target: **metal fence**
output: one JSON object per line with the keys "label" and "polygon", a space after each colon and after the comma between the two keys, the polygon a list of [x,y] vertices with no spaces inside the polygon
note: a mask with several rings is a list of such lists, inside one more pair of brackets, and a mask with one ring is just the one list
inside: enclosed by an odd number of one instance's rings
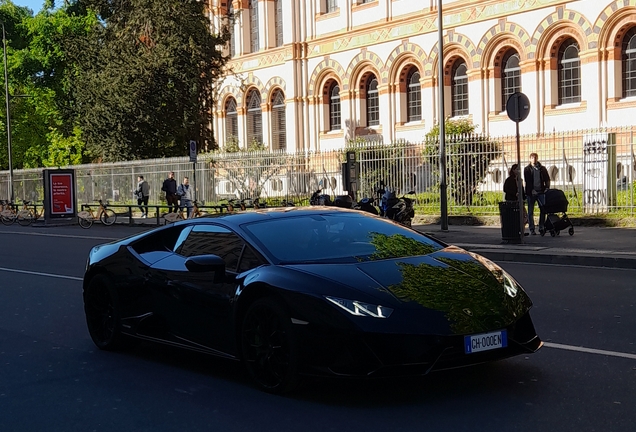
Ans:
{"label": "metal fence", "polygon": [[[434,142],[411,143],[401,142],[388,145],[368,143],[359,143],[338,151],[288,153],[274,152],[216,153],[200,155],[197,163],[191,163],[187,157],[65,167],[76,169],[78,204],[93,203],[99,198],[120,204],[134,203],[133,191],[136,187],[138,175],[143,175],[151,187],[150,204],[162,204],[161,186],[169,171],[173,171],[178,182],[186,175],[196,186],[196,199],[208,205],[232,198],[259,198],[275,205],[283,200],[307,205],[310,194],[318,189],[333,195],[345,194],[341,166],[347,150],[355,151],[360,168],[360,180],[356,198],[373,196],[381,186],[393,188],[399,193],[414,191],[417,195],[417,208],[424,213],[439,214],[440,204],[439,184],[440,162],[438,145]],[[570,201],[570,212],[612,212],[633,215],[636,160],[634,153],[634,127],[522,136],[520,142],[522,167],[527,165],[529,152],[538,152],[540,162],[548,169],[553,187],[564,190]],[[497,204],[503,197],[502,187],[511,165],[517,161],[517,137],[460,136],[446,138],[448,198],[449,215],[497,214]],[[39,201],[43,199],[42,169],[14,170],[14,194],[17,199]],[[613,155],[606,173],[596,173],[587,161],[594,150],[588,141],[594,134],[614,137],[606,145]],[[589,206],[587,200],[595,197],[584,192],[590,187],[586,178],[601,177],[610,196],[604,206]],[[9,197],[8,170],[0,173],[0,198]]]}

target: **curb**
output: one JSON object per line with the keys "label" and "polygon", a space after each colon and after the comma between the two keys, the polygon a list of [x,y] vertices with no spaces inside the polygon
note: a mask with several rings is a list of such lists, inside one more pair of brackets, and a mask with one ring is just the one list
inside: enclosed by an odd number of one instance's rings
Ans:
{"label": "curb", "polygon": [[636,269],[636,256],[622,254],[618,254],[612,251],[599,251],[595,253],[578,253],[574,250],[556,250],[554,249],[528,250],[489,248],[485,248],[481,245],[477,247],[470,245],[454,244],[464,249],[481,255],[493,261],[500,262],[516,262],[560,265],[628,269]]}

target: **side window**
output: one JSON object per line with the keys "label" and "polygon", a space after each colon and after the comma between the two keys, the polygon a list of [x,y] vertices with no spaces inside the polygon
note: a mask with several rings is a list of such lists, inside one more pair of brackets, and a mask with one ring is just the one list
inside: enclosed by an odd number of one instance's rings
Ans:
{"label": "side window", "polygon": [[225,228],[215,225],[209,225],[195,225],[189,233],[183,242],[175,251],[178,254],[187,257],[212,254],[217,255],[224,259],[228,271],[236,272],[240,255],[243,249],[244,241],[233,232]]}
{"label": "side window", "polygon": [[131,247],[140,255],[151,252],[172,252],[178,240],[182,235],[183,232],[188,232],[188,226],[179,225],[163,229],[146,236],[139,240],[132,243]]}

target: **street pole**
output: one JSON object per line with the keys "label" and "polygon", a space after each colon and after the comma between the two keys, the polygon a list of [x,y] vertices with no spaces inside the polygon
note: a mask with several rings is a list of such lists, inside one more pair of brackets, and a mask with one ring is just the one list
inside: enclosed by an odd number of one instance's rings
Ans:
{"label": "street pole", "polygon": [[14,199],[13,176],[11,133],[10,106],[10,97],[8,83],[8,76],[6,38],[5,27],[3,22],[1,22],[2,27],[3,43],[4,74],[5,88],[6,111],[7,133],[8,158],[9,170],[9,182],[10,202],[13,203]]}
{"label": "street pole", "polygon": [[446,166],[445,123],[445,113],[444,106],[445,102],[444,89],[444,72],[443,25],[443,19],[442,4],[443,0],[438,0],[438,43],[439,47],[438,62],[438,82],[439,104],[439,128],[440,150],[440,159],[439,163],[440,175],[440,197],[441,231],[448,231],[447,185]]}

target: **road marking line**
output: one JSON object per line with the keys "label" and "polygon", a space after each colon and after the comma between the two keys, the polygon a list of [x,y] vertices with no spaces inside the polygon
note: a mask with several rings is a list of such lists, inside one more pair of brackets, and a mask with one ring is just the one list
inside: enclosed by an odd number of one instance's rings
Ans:
{"label": "road marking line", "polygon": [[17,273],[39,276],[51,277],[55,278],[75,280],[79,281],[83,281],[83,278],[70,276],[52,274],[46,273],[29,271],[12,269],[4,268],[0,267],[0,271],[10,272]]}
{"label": "road marking line", "polygon": [[619,352],[580,347],[568,345],[552,343],[548,342],[544,342],[545,347],[574,351],[588,353],[604,355],[616,357],[626,358],[636,360],[636,354],[623,353]]}
{"label": "road marking line", "polygon": [[96,240],[101,240],[114,241],[120,238],[110,237],[86,236],[63,234],[42,233],[6,231],[0,231],[0,234],[12,234],[21,235],[42,236],[53,237],[74,238]]}

